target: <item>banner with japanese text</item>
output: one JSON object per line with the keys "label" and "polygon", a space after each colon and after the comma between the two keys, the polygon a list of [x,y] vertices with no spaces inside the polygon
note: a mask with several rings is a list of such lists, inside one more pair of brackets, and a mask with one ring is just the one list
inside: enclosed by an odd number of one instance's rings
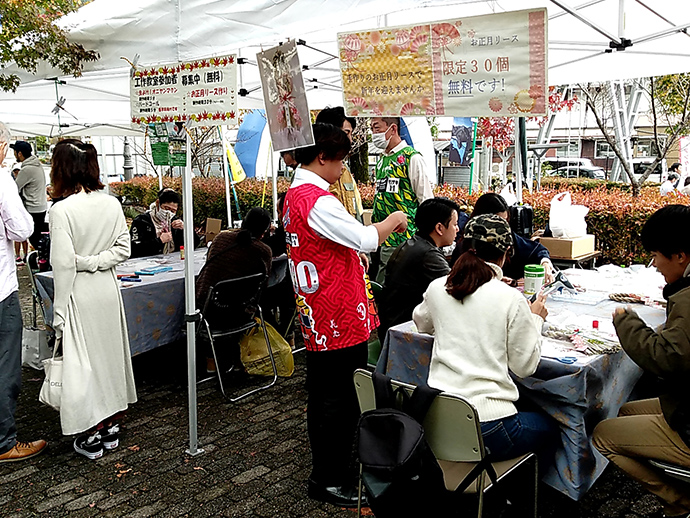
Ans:
{"label": "banner with japanese text", "polygon": [[136,126],[149,123],[182,121],[190,126],[237,125],[237,67],[235,55],[231,55],[185,63],[162,65],[136,70],[130,81],[131,123]]}
{"label": "banner with japanese text", "polygon": [[345,108],[349,116],[401,116],[420,115],[489,116],[546,116],[548,107],[547,66],[547,10],[542,8],[463,18],[424,24],[338,34],[340,64]]}
{"label": "banner with japanese text", "polygon": [[313,145],[314,141],[312,130],[311,121],[297,48],[296,42],[293,40],[282,45],[257,53],[257,62],[260,74],[268,124],[274,151],[288,150]]}

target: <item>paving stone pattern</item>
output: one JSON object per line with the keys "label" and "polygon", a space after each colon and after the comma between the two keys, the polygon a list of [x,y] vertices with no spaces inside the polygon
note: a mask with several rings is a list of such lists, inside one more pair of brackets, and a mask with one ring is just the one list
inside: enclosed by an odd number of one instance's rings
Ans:
{"label": "paving stone pattern", "polygon": [[[306,403],[304,354],[296,355],[296,373],[291,379],[280,379],[277,386],[237,404],[227,404],[213,380],[198,386],[199,443],[206,453],[193,457],[184,453],[188,445],[188,426],[185,343],[177,343],[133,358],[139,400],[128,412],[119,448],[94,462],[74,454],[70,437],[61,436],[58,413],[39,404],[36,398],[44,375],[40,372],[24,368],[23,387],[18,406],[17,419],[20,440],[44,438],[50,442],[46,454],[23,462],[0,465],[0,516],[7,518],[38,516],[103,517],[200,517],[213,516],[236,517],[354,517],[356,513],[310,500],[306,494],[306,479],[310,470],[310,454],[306,431]],[[566,518],[605,517],[660,517],[660,509],[654,498],[613,468],[609,468],[585,498],[577,503],[543,485],[540,489],[540,516]],[[20,291],[26,322],[30,322],[31,304],[27,278],[22,270]]]}

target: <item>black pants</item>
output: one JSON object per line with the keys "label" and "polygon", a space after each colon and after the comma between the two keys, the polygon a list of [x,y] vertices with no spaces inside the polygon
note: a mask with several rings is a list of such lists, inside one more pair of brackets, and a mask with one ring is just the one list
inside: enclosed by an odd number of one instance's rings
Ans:
{"label": "black pants", "polygon": [[47,226],[45,223],[46,211],[38,213],[29,213],[33,219],[34,223],[34,230],[33,234],[29,237],[29,241],[36,250],[38,242],[41,237],[42,232],[48,232]]}
{"label": "black pants", "polygon": [[366,367],[368,354],[367,341],[354,346],[332,351],[306,352],[308,401],[307,414],[308,435],[312,452],[312,467],[311,480],[323,486],[340,486],[354,483],[356,471],[351,461],[355,431],[360,412],[353,381],[353,374],[356,369]]}

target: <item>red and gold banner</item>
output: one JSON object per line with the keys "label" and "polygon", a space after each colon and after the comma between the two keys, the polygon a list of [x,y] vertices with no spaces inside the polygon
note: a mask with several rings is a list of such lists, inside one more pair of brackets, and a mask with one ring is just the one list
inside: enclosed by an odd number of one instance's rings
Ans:
{"label": "red and gold banner", "polygon": [[538,116],[547,114],[548,99],[547,76],[547,9],[535,9],[464,18],[424,24],[339,34],[338,39],[345,108],[349,116],[373,116],[448,115],[459,116]]}

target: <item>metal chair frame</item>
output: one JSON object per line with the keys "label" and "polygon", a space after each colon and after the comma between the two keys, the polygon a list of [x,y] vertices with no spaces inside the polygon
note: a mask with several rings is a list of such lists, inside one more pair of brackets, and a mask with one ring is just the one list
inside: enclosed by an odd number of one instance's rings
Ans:
{"label": "metal chair frame", "polygon": [[[460,485],[475,466],[483,460],[486,454],[483,442],[478,414],[475,407],[466,399],[458,395],[442,392],[433,402],[423,423],[426,440],[442,468],[447,489],[452,492]],[[533,452],[514,459],[492,463],[497,475],[497,483],[524,464],[532,463],[534,471],[534,490],[533,509],[534,517],[537,518],[538,478],[537,457]],[[354,374],[354,382],[361,412],[376,408],[374,390],[371,372],[359,368]],[[482,516],[484,501],[484,494],[493,486],[485,468],[475,482],[471,484],[465,492],[478,493],[478,518]],[[392,379],[393,388],[402,387],[411,394],[415,387]],[[358,517],[361,515],[362,469],[360,464]]]}
{"label": "metal chair frame", "polygon": [[648,462],[654,467],[661,470],[668,476],[684,482],[686,483],[690,483],[690,469],[685,467],[680,466],[663,461],[649,459]]}
{"label": "metal chair frame", "polygon": [[[213,356],[216,363],[216,371],[222,394],[227,399],[232,402],[236,402],[258,392],[269,388],[275,385],[278,376],[276,366],[261,307],[258,303],[266,276],[263,272],[235,279],[226,280],[218,282],[210,291],[205,302],[201,317],[202,326],[210,342]],[[273,379],[266,385],[248,391],[234,398],[227,396],[222,379],[222,370],[219,363],[215,345],[216,339],[243,333],[261,325],[273,371]],[[220,327],[215,320],[220,317],[231,319],[234,315],[238,320],[237,325],[230,327]],[[260,324],[255,319],[258,312]]]}

